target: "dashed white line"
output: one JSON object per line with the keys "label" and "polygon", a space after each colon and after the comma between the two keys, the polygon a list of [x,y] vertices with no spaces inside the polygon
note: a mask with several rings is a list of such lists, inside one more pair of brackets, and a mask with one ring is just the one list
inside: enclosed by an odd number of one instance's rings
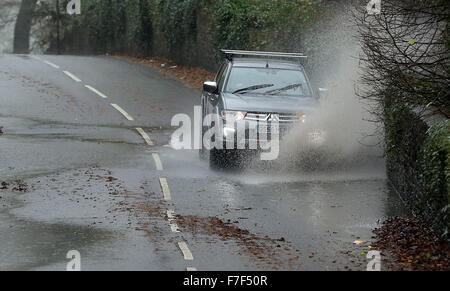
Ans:
{"label": "dashed white line", "polygon": [[136,129],[140,134],[143,138],[147,144],[147,145],[152,146],[154,145],[153,141],[152,141],[147,133],[141,128],[136,128]]}
{"label": "dashed white line", "polygon": [[188,267],[187,266],[186,271],[197,271],[197,269],[193,267]]}
{"label": "dashed white line", "polygon": [[172,210],[167,210],[167,215],[170,227],[171,227],[171,231],[175,233],[179,233],[180,231],[178,225],[174,222],[173,221],[175,220],[174,211]]}
{"label": "dashed white line", "polygon": [[194,259],[192,254],[187,245],[185,242],[178,242],[178,245],[183,255],[185,260],[192,260]]}
{"label": "dashed white line", "polygon": [[171,196],[170,190],[168,185],[167,180],[166,178],[159,178],[160,183],[163,193],[164,199],[170,201],[172,199]]}
{"label": "dashed white line", "polygon": [[44,63],[56,69],[60,69],[61,68],[57,65],[49,61],[43,60],[42,60]]}
{"label": "dashed white line", "polygon": [[178,227],[178,225],[170,223],[170,227],[172,232],[176,233],[180,233],[180,231]]}
{"label": "dashed white line", "polygon": [[85,85],[85,87],[99,96],[106,99],[107,98],[108,98],[107,96],[98,90],[93,87],[89,85]]}
{"label": "dashed white line", "polygon": [[174,210],[167,210],[167,216],[169,220],[171,220],[175,219]]}
{"label": "dashed white line", "polygon": [[111,104],[112,108],[113,107],[117,110],[123,115],[124,115],[124,117],[130,121],[132,121],[135,119],[130,115],[123,109],[118,105],[116,104]]}
{"label": "dashed white line", "polygon": [[162,162],[158,153],[153,153],[152,155],[155,162],[156,168],[158,171],[162,171],[163,169],[163,167]]}
{"label": "dashed white line", "polygon": [[71,73],[67,71],[63,71],[64,75],[65,74],[76,82],[82,82],[81,79],[78,78],[78,77]]}

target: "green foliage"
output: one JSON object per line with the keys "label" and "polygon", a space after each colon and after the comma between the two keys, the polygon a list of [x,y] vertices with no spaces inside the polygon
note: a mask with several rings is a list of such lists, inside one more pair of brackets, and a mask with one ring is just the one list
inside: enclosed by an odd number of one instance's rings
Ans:
{"label": "green foliage", "polygon": [[428,192],[433,193],[440,191],[439,187],[442,186],[442,181],[447,181],[446,184],[447,190],[450,185],[450,120],[446,120],[437,123],[428,129],[426,142],[424,144],[421,155],[421,162],[423,174],[422,175],[427,184]]}
{"label": "green foliage", "polygon": [[[80,27],[84,33],[89,34],[89,46],[93,48],[95,52],[119,52],[138,53],[146,55],[150,54],[155,32],[163,36],[167,43],[167,49],[171,54],[175,53],[186,45],[192,45],[198,37],[204,37],[197,35],[197,23],[200,11],[207,16],[210,24],[209,38],[217,48],[242,49],[262,49],[271,43],[285,43],[292,42],[293,37],[319,19],[320,10],[317,1],[309,0],[225,0],[221,1],[211,0],[82,0],[82,16],[70,17],[71,23],[65,26],[70,33],[74,26]],[[322,7],[327,6],[322,3]]]}
{"label": "green foliage", "polygon": [[[450,120],[445,120],[431,126],[427,132],[427,137],[422,148],[419,159],[420,163],[420,167],[422,187],[424,195],[423,199],[423,203],[435,208],[434,211],[437,213],[436,218],[441,222],[446,222],[447,230],[447,234],[449,230],[450,214],[450,192],[449,194],[450,186]],[[434,201],[441,202],[434,205],[430,205],[429,201]]]}
{"label": "green foliage", "polygon": [[150,52],[152,40],[152,35],[153,31],[152,26],[152,6],[151,1],[145,0],[139,0],[137,1],[128,1],[125,13],[126,15],[126,39],[130,49],[134,53],[138,53],[147,54]]}
{"label": "green foliage", "polygon": [[155,10],[153,16],[158,27],[165,36],[168,42],[169,48],[172,51],[178,49],[191,37],[195,36],[196,28],[196,8],[197,0],[155,0],[153,4],[156,9]]}
{"label": "green foliage", "polygon": [[450,186],[450,122],[445,120],[429,126],[415,113],[399,99],[391,97],[385,102],[385,139],[389,179],[413,212],[423,217],[440,233],[445,237],[449,238],[450,220],[449,192]]}
{"label": "green foliage", "polygon": [[311,0],[261,0],[257,1],[247,0],[226,0],[221,2],[217,2],[208,9],[210,15],[213,15],[214,22],[213,33],[217,47],[232,49],[260,49],[267,45],[270,41],[288,41],[297,35],[312,23],[312,20],[318,20],[318,6]]}

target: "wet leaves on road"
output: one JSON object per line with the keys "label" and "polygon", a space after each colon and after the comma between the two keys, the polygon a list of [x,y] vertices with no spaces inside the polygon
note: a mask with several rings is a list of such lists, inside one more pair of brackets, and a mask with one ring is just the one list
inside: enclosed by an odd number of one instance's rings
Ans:
{"label": "wet leaves on road", "polygon": [[0,183],[0,190],[10,190],[13,192],[27,192],[28,190],[28,185],[22,181],[20,180],[15,180],[17,181],[10,182],[6,182],[4,181]]}
{"label": "wet leaves on road", "polygon": [[393,259],[386,262],[391,270],[450,270],[450,243],[441,240],[434,234],[432,230],[419,220],[415,219],[403,218],[396,217],[385,221],[381,227],[374,230],[376,237],[376,242],[371,248],[378,248],[393,255]]}
{"label": "wet leaves on road", "polygon": [[[242,254],[246,255],[259,262],[261,267],[275,269],[283,268],[284,264],[298,264],[300,258],[291,254],[291,248],[284,238],[274,239],[267,237],[261,237],[247,230],[241,228],[228,221],[226,222],[217,217],[210,217],[188,216],[177,215],[177,222],[184,231],[194,234],[201,234],[211,236],[217,236],[223,241],[235,241],[241,249]],[[287,258],[285,261],[283,257]]]}

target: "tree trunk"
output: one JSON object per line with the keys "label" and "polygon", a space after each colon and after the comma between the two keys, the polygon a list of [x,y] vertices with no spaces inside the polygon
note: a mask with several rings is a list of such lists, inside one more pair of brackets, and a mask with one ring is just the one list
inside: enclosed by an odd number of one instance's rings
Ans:
{"label": "tree trunk", "polygon": [[15,26],[14,35],[14,53],[19,54],[25,54],[29,53],[30,47],[29,49],[30,41],[30,32],[32,23],[32,19],[33,13],[37,0],[22,0],[19,12],[17,18]]}

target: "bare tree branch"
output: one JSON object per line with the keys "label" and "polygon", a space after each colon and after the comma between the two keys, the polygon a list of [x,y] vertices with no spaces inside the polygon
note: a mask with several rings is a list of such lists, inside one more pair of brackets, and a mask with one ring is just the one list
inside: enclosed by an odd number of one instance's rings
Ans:
{"label": "bare tree branch", "polygon": [[386,98],[394,98],[413,108],[427,107],[449,116],[450,112],[450,80],[449,76],[450,54],[450,43],[448,22],[450,18],[450,2],[443,0],[418,1],[406,0],[383,0],[382,9],[380,15],[369,15],[362,9],[358,12],[356,17],[363,54],[361,58],[365,66],[365,73],[362,78],[363,89],[360,93],[361,97],[383,104]]}

